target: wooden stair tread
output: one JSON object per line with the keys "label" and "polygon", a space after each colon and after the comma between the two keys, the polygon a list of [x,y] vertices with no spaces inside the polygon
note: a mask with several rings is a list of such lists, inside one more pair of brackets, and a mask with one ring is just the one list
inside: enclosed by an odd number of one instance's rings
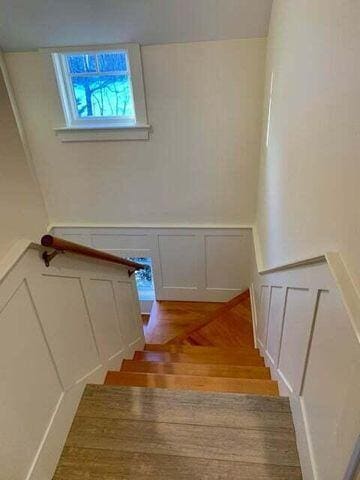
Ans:
{"label": "wooden stair tread", "polygon": [[237,346],[221,347],[209,345],[168,344],[167,344],[146,344],[143,350],[150,351],[166,351],[172,353],[215,353],[219,354],[234,353],[249,355],[259,355],[259,351],[257,348],[253,347],[242,346],[242,345]]}
{"label": "wooden stair tread", "polygon": [[111,371],[106,374],[105,385],[112,385],[135,386],[163,388],[178,389],[190,389],[201,391],[216,391],[238,393],[244,393],[262,395],[278,395],[278,390],[277,383],[271,380],[234,378],[214,377],[205,377],[186,375],[155,374],[151,373],[118,372]]}
{"label": "wooden stair tread", "polygon": [[213,353],[209,352],[203,353],[171,353],[163,351],[136,351],[133,358],[135,360],[141,360],[168,363],[177,363],[181,362],[186,363],[226,364],[246,366],[264,366],[264,361],[262,357],[256,353],[249,355],[234,353]]}
{"label": "wooden stair tread", "polygon": [[223,364],[179,363],[171,363],[131,360],[124,360],[122,364],[121,371],[150,373],[167,374],[175,374],[184,375],[220,377],[242,378],[265,379],[270,379],[270,372],[267,367],[255,366],[221,365]]}
{"label": "wooden stair tread", "polygon": [[119,386],[88,385],[81,400],[53,480],[105,479],[148,480],[155,478],[159,480],[217,480],[222,479],[255,480],[302,480],[301,471],[296,446],[296,441],[288,399],[270,396],[204,392]]}

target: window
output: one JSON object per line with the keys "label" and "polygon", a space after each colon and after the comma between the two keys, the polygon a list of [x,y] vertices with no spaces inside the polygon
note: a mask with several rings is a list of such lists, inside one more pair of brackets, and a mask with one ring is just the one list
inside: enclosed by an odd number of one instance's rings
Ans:
{"label": "window", "polygon": [[142,313],[150,313],[155,296],[155,292],[152,271],[152,265],[151,258],[147,257],[129,257],[129,259],[138,263],[145,265],[145,269],[138,270],[135,272],[136,284],[138,292],[140,303]]}
{"label": "window", "polygon": [[139,128],[148,129],[139,45],[128,44],[102,48],[73,48],[52,53],[58,85],[67,127],[56,129],[60,131],[69,130],[92,129]]}

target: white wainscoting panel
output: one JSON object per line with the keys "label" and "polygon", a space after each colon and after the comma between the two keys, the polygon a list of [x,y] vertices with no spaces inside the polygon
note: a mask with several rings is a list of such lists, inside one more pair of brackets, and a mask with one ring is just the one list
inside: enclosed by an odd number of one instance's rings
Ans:
{"label": "white wainscoting panel", "polygon": [[266,343],[267,347],[266,351],[269,359],[274,366],[278,365],[280,345],[283,323],[283,310],[285,303],[286,288],[272,285],[270,295],[270,303],[268,316],[267,335]]}
{"label": "white wainscoting panel", "polygon": [[[121,326],[121,331],[127,345],[131,345],[137,341],[142,334],[142,329],[140,313],[138,306],[135,307],[134,302],[136,293],[133,289],[133,285],[125,281],[114,282],[114,289],[119,319]],[[134,318],[139,319],[135,324]]]}
{"label": "white wainscoting panel", "polygon": [[260,314],[258,318],[257,335],[257,340],[263,347],[266,343],[266,337],[269,305],[271,288],[265,284],[260,287]]}
{"label": "white wainscoting panel", "polygon": [[102,356],[101,361],[109,361],[125,347],[125,340],[121,332],[121,323],[118,315],[114,289],[112,281],[100,279],[90,279],[83,282],[84,289],[88,304],[89,312],[95,335]]}
{"label": "white wainscoting panel", "polygon": [[206,280],[206,287],[207,289],[237,291],[249,288],[248,282],[250,267],[251,236],[242,234],[220,236],[215,234],[205,235]]}
{"label": "white wainscoting panel", "polygon": [[129,278],[127,268],[67,253],[53,259],[48,269],[41,259],[42,247],[30,244],[0,279],[0,478],[16,480],[51,480],[53,473],[85,384],[102,382],[107,370],[120,367],[122,359],[131,355],[135,349],[143,347],[144,341],[138,300],[133,276]]}
{"label": "white wainscoting panel", "polygon": [[[23,280],[17,286],[11,297],[2,302],[0,317],[0,366],[0,389],[1,393],[0,410],[1,433],[0,452],[1,478],[8,479],[26,479],[29,467],[32,463],[44,433],[44,428],[49,424],[54,408],[62,395],[62,387],[57,376],[45,339],[42,333],[38,318],[25,281]],[[41,392],[41,402],[38,396],[35,392]]]}
{"label": "white wainscoting panel", "polygon": [[311,345],[302,393],[303,403],[303,408],[314,458],[318,459],[328,457],[330,461],[315,462],[317,479],[343,479],[345,464],[344,459],[344,452],[348,452],[348,456],[354,447],[355,439],[360,431],[360,353],[359,342],[349,321],[344,321],[347,317],[347,313],[339,297],[327,291],[321,291],[319,300]]}
{"label": "white wainscoting panel", "polygon": [[257,321],[254,327],[259,346],[272,372],[272,377],[278,380],[281,393],[290,396],[304,480],[342,480],[360,429],[360,320],[355,321],[343,302],[342,292],[326,261],[322,259],[310,264],[281,270],[261,275],[255,273],[252,291],[253,307]]}
{"label": "white wainscoting panel", "polygon": [[[141,234],[135,235],[131,234],[90,234],[91,242],[92,246],[97,249],[108,250],[142,250],[148,250],[148,234]],[[80,235],[81,238],[84,237]]]}
{"label": "white wainscoting panel", "polygon": [[226,301],[249,288],[251,271],[252,234],[251,228],[216,228],[184,227],[162,228],[146,227],[142,228],[132,227],[54,227],[52,233],[57,236],[107,251],[120,256],[138,256],[151,257],[152,261],[156,296],[157,300],[222,301]]}
{"label": "white wainscoting panel", "polygon": [[314,295],[309,289],[288,287],[284,308],[284,317],[278,365],[278,370],[290,389],[299,393],[301,386],[302,378],[311,331],[315,306]]}
{"label": "white wainscoting panel", "polygon": [[[29,279],[29,284],[48,343],[56,364],[63,384],[66,389],[82,378],[99,364],[99,357],[81,284],[80,278],[75,276],[52,275],[46,274],[44,275],[34,275]],[[79,349],[79,341],[81,337],[81,349]]]}
{"label": "white wainscoting panel", "polygon": [[[161,265],[162,285],[162,289],[172,289],[176,288],[196,290],[197,286],[197,266],[199,257],[201,253],[199,249],[196,235],[181,235],[158,235],[160,258]],[[182,252],[186,252],[186,255],[182,256]],[[178,260],[181,255],[181,261]]]}

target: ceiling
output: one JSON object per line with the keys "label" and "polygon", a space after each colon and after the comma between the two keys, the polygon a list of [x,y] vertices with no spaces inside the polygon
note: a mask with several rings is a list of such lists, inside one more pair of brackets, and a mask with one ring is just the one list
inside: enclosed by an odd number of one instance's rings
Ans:
{"label": "ceiling", "polygon": [[0,47],[6,51],[19,51],[36,49],[41,47],[132,42],[143,44],[150,44],[261,37],[267,36],[272,0],[0,0]]}

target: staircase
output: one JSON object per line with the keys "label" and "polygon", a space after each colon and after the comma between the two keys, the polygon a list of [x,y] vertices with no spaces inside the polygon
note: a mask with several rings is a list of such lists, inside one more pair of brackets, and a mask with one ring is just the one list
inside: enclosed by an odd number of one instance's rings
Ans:
{"label": "staircase", "polygon": [[164,388],[235,393],[245,393],[263,395],[278,395],[277,383],[271,380],[269,369],[264,366],[264,362],[257,349],[245,348],[224,348],[199,346],[157,345],[145,345],[145,351],[136,351],[133,360],[125,360],[122,365],[120,371],[112,371],[108,373],[105,381],[105,385],[114,385]]}
{"label": "staircase", "polygon": [[271,380],[270,373],[258,351],[253,345],[251,325],[251,311],[249,297],[250,293],[246,292],[226,304],[202,323],[173,339],[168,344],[146,344],[144,350],[135,352],[133,359],[124,361],[119,371],[109,371],[104,384],[111,385],[149,387],[235,393],[244,393],[262,395],[278,395],[277,383]]}
{"label": "staircase", "polygon": [[152,479],[181,480],[214,480],[227,479],[236,480],[301,480],[301,474],[292,419],[288,399],[279,397],[277,383],[271,379],[269,370],[259,352],[253,345],[250,304],[248,292],[226,304],[203,321],[185,331],[165,344],[146,344],[144,350],[136,351],[132,359],[124,360],[119,371],[108,371],[104,385],[87,385],[53,480],[76,480],[84,478],[91,480],[148,480]]}

